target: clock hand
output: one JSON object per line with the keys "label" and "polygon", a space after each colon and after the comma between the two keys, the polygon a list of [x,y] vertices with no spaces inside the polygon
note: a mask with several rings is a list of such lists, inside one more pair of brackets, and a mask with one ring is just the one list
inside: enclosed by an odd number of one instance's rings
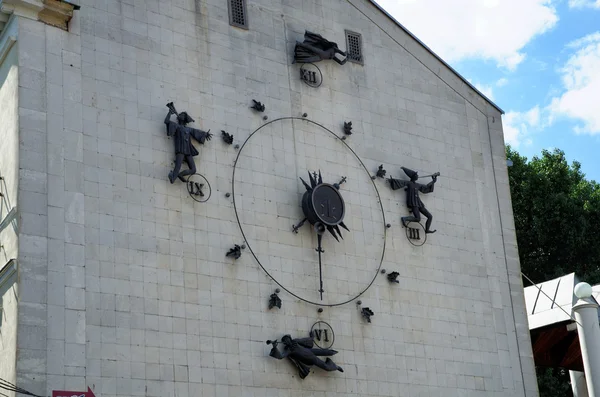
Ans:
{"label": "clock hand", "polygon": [[314,225],[314,229],[317,234],[318,244],[318,248],[316,249],[317,253],[318,251],[319,263],[320,289],[319,289],[321,300],[324,292],[323,286],[322,269],[322,265],[321,254],[325,252],[322,248],[322,236],[326,229],[324,225],[317,221]]}
{"label": "clock hand", "polygon": [[322,239],[322,233],[319,233],[317,237],[318,239],[318,248],[315,250],[318,252],[319,262],[319,266],[320,286],[320,290],[319,288],[320,296],[321,300],[322,300],[324,289],[323,289],[322,268],[321,254],[324,252],[321,245]]}
{"label": "clock hand", "polygon": [[343,176],[345,177],[342,177],[340,181],[337,183],[333,184],[334,187],[338,190],[339,190],[341,185],[347,181],[347,177]]}

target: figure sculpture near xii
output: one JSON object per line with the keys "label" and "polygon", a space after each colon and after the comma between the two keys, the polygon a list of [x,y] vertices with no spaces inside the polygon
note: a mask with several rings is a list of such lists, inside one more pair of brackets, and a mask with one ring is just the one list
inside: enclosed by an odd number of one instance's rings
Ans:
{"label": "figure sculpture near xii", "polygon": [[[347,60],[347,53],[339,49],[337,43],[329,41],[322,36],[318,34],[307,31],[305,33],[303,42],[296,42],[294,53],[294,62],[301,63],[312,63],[324,60],[332,59],[340,65],[344,65]],[[345,58],[341,59],[335,55],[336,54],[343,56]]]}

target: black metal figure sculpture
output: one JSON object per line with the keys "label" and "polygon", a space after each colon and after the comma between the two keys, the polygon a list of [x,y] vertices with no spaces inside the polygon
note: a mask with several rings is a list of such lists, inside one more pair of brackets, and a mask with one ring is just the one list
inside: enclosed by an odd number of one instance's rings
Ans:
{"label": "black metal figure sculpture", "polygon": [[369,308],[367,307],[363,307],[361,311],[361,314],[364,319],[369,323],[371,323],[371,317],[374,316],[374,312]]}
{"label": "black metal figure sculpture", "polygon": [[269,356],[279,359],[283,359],[287,357],[298,368],[300,378],[303,379],[309,375],[311,366],[316,366],[326,371],[336,371],[344,372],[343,369],[336,364],[328,357],[324,361],[317,356],[333,356],[338,352],[331,349],[323,349],[313,348],[314,342],[312,338],[308,338],[292,339],[290,335],[285,335],[281,338],[281,342],[285,346],[282,352],[277,347],[279,343],[276,339],[273,341],[269,340],[265,343],[273,345]]}
{"label": "black metal figure sculpture", "polygon": [[[207,140],[210,140],[212,136],[209,131],[204,131],[186,126],[187,124],[195,121],[185,112],[178,113],[175,108],[172,101],[166,105],[170,109],[164,121],[166,127],[167,135],[174,137],[175,154],[176,154],[174,169],[169,174],[169,180],[172,184],[178,177],[182,182],[186,182],[185,176],[196,174],[196,167],[193,157],[198,155],[199,153],[192,143],[192,137],[202,144]],[[180,172],[181,165],[184,159],[188,166],[188,169]],[[177,116],[177,123],[170,120],[173,114]]]}
{"label": "black metal figure sculpture", "polygon": [[425,194],[433,192],[435,184],[440,173],[438,172],[428,176],[432,176],[432,181],[425,185],[416,182],[419,177],[417,172],[402,166],[401,168],[410,179],[409,181],[390,178],[388,180],[392,189],[396,190],[404,187],[406,191],[406,202],[413,215],[402,217],[401,220],[404,227],[407,227],[409,222],[420,222],[421,216],[422,213],[427,219],[425,229],[425,233],[434,233],[437,231],[430,229],[433,217],[432,215],[425,207],[419,196],[419,192]]}
{"label": "black metal figure sculpture", "polygon": [[240,258],[241,256],[241,249],[246,248],[243,246],[241,246],[237,244],[226,253],[226,257],[233,257],[234,260],[236,260]]}
{"label": "black metal figure sculpture", "polygon": [[351,121],[349,122],[344,122],[344,133],[347,135],[351,135],[352,133],[352,123]]}
{"label": "black metal figure sculpture", "polygon": [[221,130],[221,135],[224,142],[230,145],[233,143],[233,135],[226,132],[227,131]]}
{"label": "black metal figure sculpture", "polygon": [[383,164],[381,164],[378,168],[378,170],[376,174],[377,177],[381,178],[385,178],[386,174],[386,170],[383,168]]}
{"label": "black metal figure sculpture", "polygon": [[393,283],[399,283],[399,281],[397,279],[399,275],[399,273],[397,272],[392,272],[387,275],[388,282],[389,281]]}
{"label": "black metal figure sculpture", "polygon": [[[294,53],[294,63],[313,63],[318,61],[331,59],[341,65],[345,64],[347,60],[347,53],[339,49],[337,43],[329,41],[320,35],[309,31],[305,31],[303,42],[296,42]],[[336,54],[343,56],[343,59],[336,56]]]}
{"label": "black metal figure sculpture", "polygon": [[253,106],[252,104],[251,108],[257,111],[258,112],[264,112],[266,108],[265,105],[260,102],[253,99]]}
{"label": "black metal figure sculpture", "polygon": [[273,308],[273,307],[277,307],[280,309],[282,305],[282,302],[278,295],[279,289],[277,289],[274,293],[270,295],[269,306],[269,310]]}

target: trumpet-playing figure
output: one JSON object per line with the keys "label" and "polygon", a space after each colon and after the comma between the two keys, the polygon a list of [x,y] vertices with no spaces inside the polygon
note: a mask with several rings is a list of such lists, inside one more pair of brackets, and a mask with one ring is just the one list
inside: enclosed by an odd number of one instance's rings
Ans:
{"label": "trumpet-playing figure", "polygon": [[413,215],[402,217],[401,219],[403,226],[406,228],[409,222],[420,222],[422,213],[427,219],[425,227],[425,233],[434,233],[437,231],[430,229],[433,218],[432,214],[426,209],[418,194],[421,193],[425,194],[433,192],[435,184],[440,173],[431,174],[432,181],[426,184],[417,183],[418,177],[418,173],[405,167],[400,167],[411,180],[404,180],[389,178],[388,180],[392,189],[396,190],[404,187],[406,191],[406,203]]}
{"label": "trumpet-playing figure", "polygon": [[[169,174],[169,180],[172,184],[178,177],[182,182],[186,182],[184,177],[188,175],[192,175],[196,173],[196,167],[193,157],[198,155],[199,153],[192,143],[192,137],[202,144],[207,140],[211,140],[210,130],[206,132],[195,128],[188,127],[187,124],[195,121],[185,112],[177,113],[172,102],[166,105],[170,109],[164,121],[166,127],[167,135],[174,137],[175,154],[176,154],[174,169]],[[184,159],[188,166],[188,169],[180,172],[181,167]],[[171,115],[177,115],[177,122],[171,121]]]}
{"label": "trumpet-playing figure", "polygon": [[[303,63],[311,63],[323,60],[332,59],[340,65],[344,65],[347,60],[347,53],[339,49],[337,43],[328,40],[318,34],[307,31],[305,33],[303,42],[296,42],[294,53],[294,62]],[[343,58],[337,56],[337,54],[341,55]]]}
{"label": "trumpet-playing figure", "polygon": [[336,364],[328,357],[324,361],[317,356],[332,356],[338,353],[337,351],[330,349],[313,348],[314,343],[312,338],[306,338],[292,339],[290,335],[285,335],[281,338],[281,342],[284,346],[283,352],[278,349],[279,341],[275,340],[273,341],[269,340],[266,344],[271,344],[272,348],[269,355],[274,358],[281,359],[287,358],[295,364],[299,371],[300,378],[303,379],[310,373],[311,366],[316,366],[326,371],[336,371],[344,372],[342,368]]}

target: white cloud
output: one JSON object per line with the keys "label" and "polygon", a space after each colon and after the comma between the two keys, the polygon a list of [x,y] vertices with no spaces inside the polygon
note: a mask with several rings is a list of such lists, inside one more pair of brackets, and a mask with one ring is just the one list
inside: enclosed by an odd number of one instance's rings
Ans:
{"label": "white cloud", "polygon": [[528,124],[533,127],[538,127],[540,123],[540,110],[539,106],[535,106],[535,107],[529,110],[528,112],[524,113],[524,118],[527,123]]}
{"label": "white cloud", "polygon": [[554,26],[558,20],[557,12],[552,4],[552,0],[454,0],[450,1],[430,0],[377,0],[378,3],[427,45],[444,59],[449,62],[470,58],[493,60],[500,66],[513,70],[526,57],[522,51],[523,47],[536,36],[545,32]]}
{"label": "white cloud", "polygon": [[498,87],[502,87],[504,86],[508,83],[508,79],[506,78],[501,78],[496,82],[496,86]]}
{"label": "white cloud", "polygon": [[583,8],[585,7],[600,8],[600,0],[569,0],[569,7],[574,8]]}
{"label": "white cloud", "polygon": [[581,38],[573,41],[567,44],[567,48],[573,48],[578,49],[585,45],[590,44],[596,42],[600,40],[600,32],[595,32]]}
{"label": "white cloud", "polygon": [[598,107],[597,98],[600,88],[600,31],[586,36],[569,44],[568,47],[575,50],[566,63],[560,70],[565,91],[560,96],[554,97],[548,107],[554,118],[562,116],[577,120],[581,123],[574,129],[576,133],[584,133],[592,135],[600,134],[600,111]]}
{"label": "white cloud", "polygon": [[521,144],[528,145],[532,144],[531,133],[543,127],[540,115],[540,109],[537,105],[526,112],[507,112],[503,117],[503,126],[505,142],[515,148],[518,148]]}

